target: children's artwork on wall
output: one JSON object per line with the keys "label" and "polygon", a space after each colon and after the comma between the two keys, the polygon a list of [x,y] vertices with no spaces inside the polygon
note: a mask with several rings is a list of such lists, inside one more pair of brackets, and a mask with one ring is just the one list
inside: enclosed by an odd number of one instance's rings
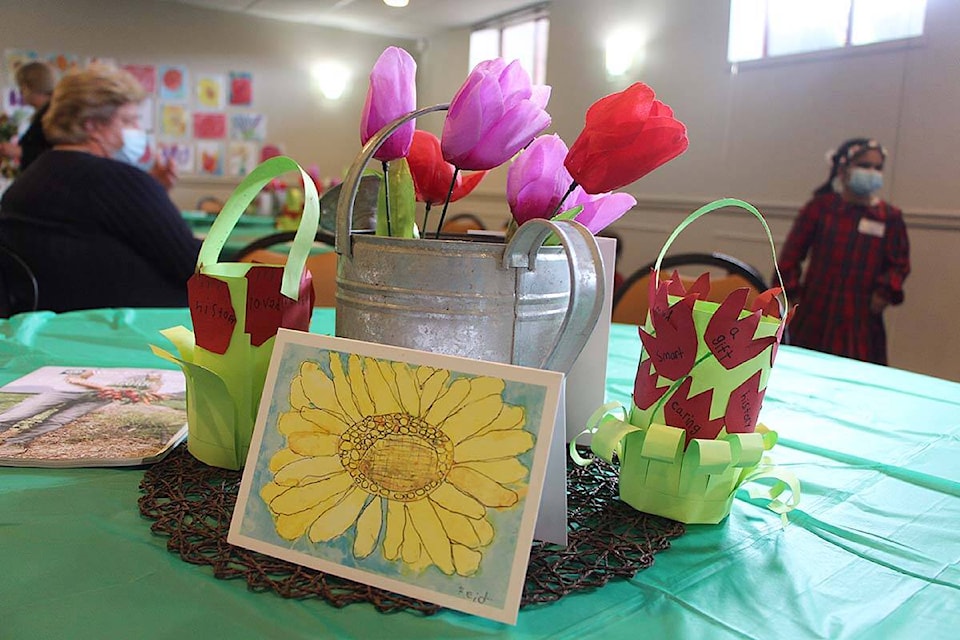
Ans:
{"label": "children's artwork on wall", "polygon": [[68,53],[52,53],[47,56],[47,62],[62,74],[82,68],[80,58],[76,54]]}
{"label": "children's artwork on wall", "polygon": [[253,142],[239,141],[231,141],[227,144],[226,165],[226,175],[233,177],[245,177],[253,168],[257,166],[259,159],[259,148],[257,144]]}
{"label": "children's artwork on wall", "polygon": [[195,109],[201,111],[219,111],[224,109],[226,101],[225,96],[225,77],[221,74],[202,74],[197,77],[195,88]]}
{"label": "children's artwork on wall", "polygon": [[160,108],[159,134],[162,136],[182,138],[187,136],[188,124],[188,110],[183,104],[162,104]]}
{"label": "children's artwork on wall", "polygon": [[155,132],[156,126],[154,103],[153,98],[148,96],[140,103],[139,107],[140,125],[146,133],[151,134]]}
{"label": "children's artwork on wall", "polygon": [[4,53],[5,66],[8,82],[15,87],[15,74],[18,68],[24,64],[39,59],[39,55],[36,51],[24,49],[6,49]]}
{"label": "children's artwork on wall", "polygon": [[186,174],[195,173],[195,161],[193,144],[184,142],[174,141],[159,141],[156,146],[157,148],[157,156],[165,164],[172,162],[179,173]]}
{"label": "children's artwork on wall", "polygon": [[321,571],[502,622],[516,623],[550,445],[557,423],[563,377],[560,373],[279,329],[227,541]]}
{"label": "children's artwork on wall", "polygon": [[229,74],[230,87],[229,85],[229,104],[232,106],[252,106],[253,102],[252,97],[253,92],[252,85],[253,80],[251,72],[241,71],[231,71]]}
{"label": "children's artwork on wall", "polygon": [[3,89],[3,102],[2,106],[3,112],[9,115],[18,113],[18,117],[24,117],[25,114],[17,112],[29,111],[32,115],[33,108],[26,104],[21,93],[16,86],[8,86]]}
{"label": "children's artwork on wall", "polygon": [[144,90],[151,95],[156,93],[157,77],[156,66],[147,64],[123,64],[122,68],[132,74],[140,83]]}
{"label": "children's artwork on wall", "polygon": [[188,74],[186,66],[182,65],[162,65],[158,67],[158,76],[159,82],[158,89],[160,100],[179,101],[186,101],[188,98]]}
{"label": "children's artwork on wall", "polygon": [[86,57],[84,66],[97,65],[102,65],[117,68],[119,67],[115,58],[96,56]]}
{"label": "children's artwork on wall", "polygon": [[230,113],[230,138],[234,140],[240,140],[262,142],[266,139],[266,115],[255,113]]}
{"label": "children's artwork on wall", "polygon": [[204,140],[196,142],[197,168],[197,173],[201,175],[214,176],[224,176],[224,147],[223,143]]}
{"label": "children's artwork on wall", "polygon": [[226,113],[193,113],[193,137],[197,139],[225,139],[227,135]]}

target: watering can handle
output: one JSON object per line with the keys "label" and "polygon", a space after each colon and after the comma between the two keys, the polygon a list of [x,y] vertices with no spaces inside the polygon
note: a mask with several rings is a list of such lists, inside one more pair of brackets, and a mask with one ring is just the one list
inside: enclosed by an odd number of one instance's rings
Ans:
{"label": "watering can handle", "polygon": [[580,223],[573,221],[551,221],[544,219],[531,219],[520,226],[513,236],[504,253],[503,264],[504,268],[524,268],[534,270],[536,260],[542,244],[552,232],[558,236],[567,255],[570,277],[570,297],[568,307],[561,326],[550,352],[546,355],[539,368],[568,373],[591,335],[601,312],[605,287],[602,260],[596,240],[591,232]]}
{"label": "watering can handle", "polygon": [[335,249],[338,254],[347,258],[352,258],[352,246],[350,241],[351,223],[353,217],[354,203],[357,195],[364,169],[369,161],[377,151],[395,131],[408,121],[429,113],[448,109],[449,104],[438,104],[417,110],[400,117],[386,125],[367,141],[350,167],[341,189],[337,207],[336,220]]}
{"label": "watering can handle", "polygon": [[319,197],[313,180],[300,166],[297,162],[286,156],[277,156],[261,163],[243,179],[225,203],[221,212],[214,221],[200,249],[196,270],[200,272],[203,267],[218,263],[221,252],[230,233],[247,207],[268,182],[290,171],[299,171],[304,184],[304,206],[302,216],[284,268],[280,292],[286,297],[294,300],[298,298],[301,278],[306,261],[312,247],[319,223]]}

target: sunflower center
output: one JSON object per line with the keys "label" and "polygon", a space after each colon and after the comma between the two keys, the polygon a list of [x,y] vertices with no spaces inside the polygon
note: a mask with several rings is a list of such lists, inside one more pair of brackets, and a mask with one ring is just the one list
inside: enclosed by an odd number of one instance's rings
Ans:
{"label": "sunflower center", "polygon": [[368,492],[389,499],[406,502],[422,499],[442,483],[453,463],[453,443],[443,431],[418,418],[405,413],[393,413],[368,416],[348,429],[341,437],[338,451],[342,465],[350,473],[356,484]]}

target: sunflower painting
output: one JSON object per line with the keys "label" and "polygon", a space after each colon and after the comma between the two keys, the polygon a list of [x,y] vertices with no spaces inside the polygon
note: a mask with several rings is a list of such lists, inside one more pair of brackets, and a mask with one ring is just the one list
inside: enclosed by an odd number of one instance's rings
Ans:
{"label": "sunflower painting", "polygon": [[[279,335],[263,402],[270,405],[262,408],[251,450],[260,453],[253,469],[249,459],[241,492],[250,521],[238,526],[236,514],[231,532],[267,540],[298,558],[293,561],[427,600],[433,591],[453,598],[440,604],[468,610],[490,606],[501,609],[511,600],[518,557],[521,584],[543,477],[546,447],[554,414],[547,410],[548,386],[504,377],[504,370],[520,369],[368,344],[379,354],[359,353],[361,343],[347,341],[350,350],[319,349],[289,343],[292,335],[308,341],[338,339],[284,331]],[[551,424],[541,433],[541,420]],[[444,360],[456,361],[456,370]]]}

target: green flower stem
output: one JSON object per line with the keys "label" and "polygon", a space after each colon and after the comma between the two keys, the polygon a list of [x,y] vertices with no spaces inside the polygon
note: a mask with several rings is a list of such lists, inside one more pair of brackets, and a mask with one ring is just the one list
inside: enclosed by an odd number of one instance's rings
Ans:
{"label": "green flower stem", "polygon": [[459,168],[454,166],[454,169],[452,179],[441,213],[435,236],[436,239],[439,239],[440,233],[451,197],[456,184],[456,180],[458,176]]}
{"label": "green flower stem", "polygon": [[389,184],[388,175],[388,161],[382,161],[382,167],[384,174],[384,186],[385,206],[387,233],[388,236],[392,236],[390,210]]}

